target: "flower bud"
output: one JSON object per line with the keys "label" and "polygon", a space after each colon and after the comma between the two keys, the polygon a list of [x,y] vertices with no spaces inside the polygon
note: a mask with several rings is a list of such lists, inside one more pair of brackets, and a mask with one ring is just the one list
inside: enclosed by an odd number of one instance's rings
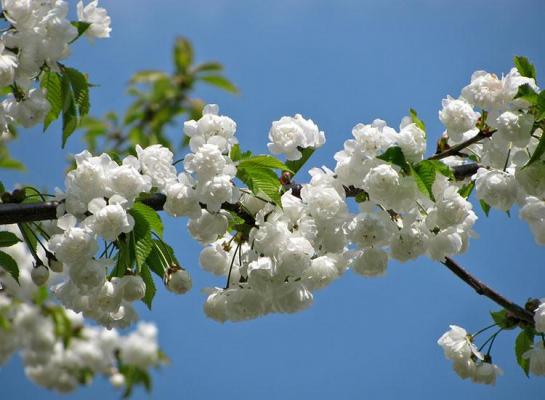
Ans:
{"label": "flower bud", "polygon": [[167,272],[165,276],[165,284],[168,290],[174,293],[179,294],[183,294],[190,290],[192,286],[192,283],[190,275],[186,270],[177,266],[172,266]]}
{"label": "flower bud", "polygon": [[31,274],[32,281],[33,281],[36,286],[41,286],[46,283],[49,277],[49,270],[45,265],[41,264],[32,269]]}

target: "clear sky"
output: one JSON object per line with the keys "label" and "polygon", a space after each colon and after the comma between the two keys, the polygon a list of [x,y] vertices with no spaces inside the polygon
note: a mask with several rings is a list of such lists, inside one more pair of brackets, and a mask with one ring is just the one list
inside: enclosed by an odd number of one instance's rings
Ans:
{"label": "clear sky", "polygon": [[[396,128],[410,106],[416,109],[427,124],[431,139],[443,132],[437,116],[443,96],[457,96],[476,69],[499,73],[510,71],[513,55],[526,55],[537,65],[538,79],[545,86],[545,1],[537,0],[312,1],[164,0],[103,0],[113,19],[112,38],[78,45],[68,63],[91,73],[91,81],[101,86],[92,90],[92,113],[99,115],[108,110],[122,111],[129,102],[124,92],[129,75],[140,69],[171,69],[170,52],[176,34],[192,39],[199,61],[216,59],[225,64],[228,76],[241,88],[241,96],[230,96],[204,87],[196,94],[221,105],[221,111],[238,121],[238,135],[243,148],[265,152],[270,122],[282,116],[300,113],[313,119],[326,133],[328,143],[314,155],[311,165],[334,167],[333,153],[339,150],[357,122],[369,123],[378,116]],[[198,269],[198,246],[185,232],[185,220],[166,220],[167,238],[194,279],[194,290],[181,298],[159,290],[152,314],[141,307],[141,317],[159,324],[161,344],[173,363],[154,374],[153,398],[226,399],[402,399],[406,398],[477,399],[544,399],[545,379],[527,379],[514,360],[514,332],[503,333],[496,342],[493,360],[506,371],[495,387],[477,385],[458,379],[435,340],[454,322],[474,332],[490,323],[488,312],[500,308],[476,294],[441,265],[423,258],[403,265],[391,261],[386,277],[368,280],[350,273],[316,295],[311,309],[294,315],[275,315],[248,322],[221,325],[205,318],[202,309],[204,298],[199,289],[224,283]],[[535,245],[527,226],[519,221],[515,209],[512,218],[494,210],[488,219],[481,214],[475,228],[482,237],[472,241],[468,253],[456,258],[474,274],[511,299],[523,304],[528,297],[545,297],[544,249]],[[19,182],[62,187],[66,156],[84,149],[79,136],[71,137],[67,150],[61,151],[59,125],[53,125],[45,135],[39,129],[22,132],[21,140],[11,146],[13,154],[27,162],[29,173],[0,172],[0,179],[9,185]],[[8,399],[50,399],[58,396],[26,382],[19,358],[13,358],[0,372],[0,397]],[[120,396],[100,378],[93,385],[70,396],[77,399],[115,398]],[[149,398],[143,391],[137,391],[134,398]]]}

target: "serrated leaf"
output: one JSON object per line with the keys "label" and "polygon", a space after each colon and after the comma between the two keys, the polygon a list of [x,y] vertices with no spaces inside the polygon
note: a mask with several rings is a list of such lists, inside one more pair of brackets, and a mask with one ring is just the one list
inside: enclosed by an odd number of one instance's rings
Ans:
{"label": "serrated leaf", "polygon": [[211,85],[219,88],[231,93],[238,94],[239,92],[238,88],[230,81],[226,78],[222,76],[216,75],[206,75],[208,76],[203,76],[199,78],[202,81]]}
{"label": "serrated leaf", "polygon": [[292,172],[285,164],[276,158],[270,155],[258,155],[241,160],[237,168],[246,169],[259,168],[263,168],[278,169],[282,171],[287,171]]}
{"label": "serrated leaf", "polygon": [[414,109],[410,108],[409,112],[412,122],[415,123],[418,128],[420,128],[423,132],[427,132],[426,131],[425,123],[418,117],[417,113]]}
{"label": "serrated leaf", "polygon": [[14,234],[11,232],[4,231],[0,232],[0,247],[9,247],[21,242],[19,238]]}
{"label": "serrated leaf", "polygon": [[504,309],[496,312],[490,312],[490,314],[495,323],[498,324],[498,327],[508,330],[513,329],[517,326],[517,322],[513,319],[508,317],[508,311]]}
{"label": "serrated leaf", "polygon": [[533,344],[534,334],[532,328],[528,328],[521,331],[517,337],[515,343],[515,351],[517,362],[523,370],[528,377],[529,374],[529,360],[523,357],[524,353],[531,349],[531,347]]}
{"label": "serrated leaf", "polygon": [[6,271],[8,273],[15,279],[18,284],[19,282],[19,269],[16,261],[8,254],[4,252],[0,251],[0,267]]}
{"label": "serrated leaf", "polygon": [[480,205],[483,211],[487,217],[489,216],[490,208],[491,208],[490,205],[483,200],[479,200]]}
{"label": "serrated leaf", "polygon": [[134,208],[130,208],[129,213],[133,217],[135,222],[133,230],[130,234],[131,241],[130,246],[132,255],[134,253],[134,259],[139,269],[143,266],[153,246],[151,235],[151,227],[146,218],[140,211]]}
{"label": "serrated leaf", "polygon": [[530,85],[526,83],[518,87],[517,94],[515,95],[515,99],[522,99],[526,101],[531,105],[533,105],[537,104],[538,99],[538,95]]}
{"label": "serrated leaf", "polygon": [[88,114],[90,108],[89,95],[89,85],[87,77],[82,73],[76,69],[67,67],[63,69],[64,75],[67,75],[70,82],[73,93],[74,100],[76,105],[77,111],[79,118],[80,118]]}
{"label": "serrated leaf", "polygon": [[233,146],[229,154],[230,157],[232,161],[238,161],[240,160],[242,155],[239,144],[238,143],[234,145]]}
{"label": "serrated leaf", "polygon": [[142,300],[151,311],[152,306],[152,302],[156,292],[156,288],[148,265],[145,264],[141,266],[140,274],[146,286],[145,294]]}
{"label": "serrated leaf", "polygon": [[536,71],[535,67],[526,57],[522,56],[515,56],[514,59],[514,64],[521,75],[521,76],[536,79]]}
{"label": "serrated leaf", "polygon": [[163,224],[161,218],[157,212],[152,208],[140,202],[135,202],[131,209],[133,211],[141,215],[148,223],[150,228],[162,238],[164,229]]}
{"label": "serrated leaf", "polygon": [[57,119],[58,119],[60,113],[63,109],[62,78],[57,72],[47,71],[42,74],[40,81],[41,88],[45,91],[47,99],[50,105],[50,110],[44,121],[43,130],[45,132],[51,123]]}
{"label": "serrated leaf", "polygon": [[72,91],[70,79],[67,75],[63,74],[62,77],[63,111],[62,112],[62,124],[63,128],[62,139],[62,147],[64,148],[67,140],[74,132],[78,125],[78,120],[77,109],[75,101],[73,92]]}
{"label": "serrated leaf", "polygon": [[471,182],[461,187],[458,192],[460,195],[466,199],[470,196],[475,186],[475,182],[473,181],[471,181]]}
{"label": "serrated leaf", "polygon": [[246,184],[253,194],[259,197],[264,197],[278,205],[281,206],[281,197],[280,193],[281,185],[278,177],[274,171],[268,168],[253,167],[251,168],[238,168],[236,177]]}
{"label": "serrated leaf", "polygon": [[436,174],[436,169],[435,165],[427,160],[425,160],[418,163],[412,167],[412,174],[420,191],[426,195],[432,200],[436,200],[434,198],[432,187],[435,180]]}
{"label": "serrated leaf", "polygon": [[529,161],[525,164],[524,168],[525,168],[540,160],[543,155],[545,152],[545,133],[542,133],[542,134],[538,143]]}
{"label": "serrated leaf", "polygon": [[116,243],[118,250],[116,257],[116,264],[111,273],[110,272],[110,277],[120,277],[124,276],[126,270],[131,268],[132,264],[129,248],[128,244],[123,239],[118,239]]}
{"label": "serrated leaf", "polygon": [[153,239],[153,246],[151,251],[146,260],[146,264],[149,268],[152,271],[161,278],[164,278],[165,271],[169,268],[169,265],[165,259],[161,254],[162,249],[157,245],[157,241]]}
{"label": "serrated leaf", "polygon": [[315,151],[315,149],[311,147],[307,147],[309,148],[298,148],[298,150],[302,153],[302,157],[300,159],[296,160],[287,160],[285,164],[293,173],[294,176],[305,164]]}
{"label": "serrated leaf", "polygon": [[401,148],[397,146],[394,146],[389,148],[381,155],[376,158],[378,158],[385,161],[398,166],[406,173],[410,173],[410,167],[406,160]]}
{"label": "serrated leaf", "polygon": [[70,43],[74,42],[84,34],[92,24],[88,22],[82,21],[75,21],[70,23],[77,29],[78,33],[77,37],[73,39]]}

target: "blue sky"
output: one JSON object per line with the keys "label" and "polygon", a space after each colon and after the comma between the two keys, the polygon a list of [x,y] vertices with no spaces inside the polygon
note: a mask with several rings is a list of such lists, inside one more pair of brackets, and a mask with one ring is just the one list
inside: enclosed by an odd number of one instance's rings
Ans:
{"label": "blue sky", "polygon": [[[500,74],[511,69],[513,55],[526,55],[535,63],[542,86],[545,81],[545,1],[430,1],[311,1],[159,0],[113,0],[101,2],[109,9],[113,22],[112,39],[78,44],[68,63],[90,73],[92,81],[100,85],[92,91],[92,113],[99,115],[108,110],[122,111],[129,101],[124,93],[129,76],[138,69],[171,69],[170,52],[176,34],[192,39],[199,61],[216,59],[225,64],[228,76],[241,88],[241,96],[231,96],[206,88],[198,88],[197,94],[210,102],[220,103],[222,112],[238,121],[238,136],[243,148],[265,152],[270,121],[299,112],[312,119],[326,132],[327,144],[310,160],[313,166],[334,166],[333,155],[349,137],[353,125],[380,117],[396,128],[410,106],[425,120],[431,139],[443,132],[437,116],[443,96],[457,96],[474,70],[483,69]],[[453,322],[474,331],[489,324],[488,312],[500,308],[476,294],[440,265],[423,258],[408,264],[391,263],[386,278],[364,279],[350,273],[316,295],[313,307],[296,315],[276,315],[249,322],[221,325],[203,317],[201,288],[223,283],[198,269],[198,246],[185,232],[185,220],[166,219],[167,237],[194,278],[194,290],[180,298],[160,290],[152,314],[141,308],[141,317],[159,324],[161,344],[173,362],[155,374],[152,398],[208,399],[217,396],[242,399],[416,398],[543,399],[545,379],[527,379],[514,361],[514,332],[503,333],[495,343],[494,360],[506,371],[495,387],[478,386],[457,378],[435,341]],[[535,245],[527,226],[520,222],[514,209],[511,218],[494,211],[488,219],[481,215],[476,228],[482,238],[472,241],[468,253],[456,258],[481,279],[520,304],[530,297],[545,297],[543,250]],[[23,132],[20,140],[11,146],[13,154],[27,162],[29,173],[0,172],[0,180],[9,185],[19,182],[62,187],[66,156],[84,149],[79,136],[72,137],[66,150],[60,150],[59,125],[53,125],[45,135],[38,129]],[[58,397],[27,382],[17,357],[0,370],[0,386],[7,399],[54,398]],[[115,398],[119,396],[100,378],[93,385],[70,396],[74,398]],[[149,398],[139,390],[134,398]],[[433,152],[433,139],[427,152]]]}

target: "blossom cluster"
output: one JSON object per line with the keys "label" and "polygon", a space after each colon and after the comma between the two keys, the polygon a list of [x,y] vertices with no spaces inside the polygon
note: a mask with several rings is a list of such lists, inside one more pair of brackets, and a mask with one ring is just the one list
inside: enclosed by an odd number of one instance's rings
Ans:
{"label": "blossom cluster", "polygon": [[473,342],[472,336],[468,334],[466,330],[456,325],[451,325],[450,330],[446,332],[439,338],[438,343],[443,349],[446,357],[453,362],[453,370],[463,379],[471,379],[474,383],[495,384],[497,376],[502,375],[503,371],[496,365],[486,360],[485,356],[478,350]]}
{"label": "blossom cluster", "polygon": [[[491,136],[469,147],[469,154],[479,161],[480,168],[474,178],[477,197],[493,208],[503,211],[509,211],[514,204],[520,207],[519,217],[528,223],[537,243],[541,245],[545,245],[545,164],[541,161],[529,163],[530,157],[535,151],[543,132],[534,119],[534,115],[530,111],[530,103],[524,98],[515,98],[520,86],[527,85],[535,92],[540,92],[534,79],[521,76],[517,69],[513,68],[508,74],[500,78],[493,74],[483,71],[477,71],[472,75],[470,84],[463,88],[458,99],[448,98],[443,101],[443,107],[438,116],[445,126],[449,145],[455,145],[479,134],[479,128],[475,126],[478,119],[485,120],[491,131]],[[450,157],[444,162],[459,163],[460,157]]]}
{"label": "blossom cluster", "polygon": [[[51,107],[43,90],[34,87],[33,83],[39,76],[42,70],[60,71],[59,61],[65,59],[70,53],[70,45],[78,36],[78,29],[67,18],[69,7],[68,2],[63,0],[2,0],[3,15],[10,25],[0,36],[0,87],[13,87],[12,91],[0,105],[0,133],[2,137],[8,136],[8,125],[14,123],[19,124],[27,128],[43,122]],[[84,33],[89,37],[105,38],[109,36],[110,28],[110,19],[105,9],[98,7],[98,0],[94,0],[85,7],[81,1],[77,5],[79,21],[90,24]]]}
{"label": "blossom cluster", "polygon": [[[146,371],[160,363],[160,354],[157,342],[157,329],[153,324],[141,322],[135,331],[127,335],[122,335],[115,330],[85,325],[82,315],[69,310],[60,308],[52,303],[39,301],[40,289],[34,282],[34,259],[22,242],[2,249],[17,261],[19,268],[19,278],[17,283],[10,275],[0,270],[0,277],[2,281],[2,291],[0,295],[0,364],[4,364],[18,350],[23,360],[26,375],[34,382],[46,388],[62,392],[71,392],[83,383],[89,383],[93,376],[99,374],[109,377],[110,381],[114,387],[121,387],[126,384],[125,377],[119,370],[120,364]],[[4,225],[3,229],[17,233],[17,228]],[[62,279],[60,275],[54,274],[53,280]],[[58,336],[60,328],[64,329],[62,337]]]}

